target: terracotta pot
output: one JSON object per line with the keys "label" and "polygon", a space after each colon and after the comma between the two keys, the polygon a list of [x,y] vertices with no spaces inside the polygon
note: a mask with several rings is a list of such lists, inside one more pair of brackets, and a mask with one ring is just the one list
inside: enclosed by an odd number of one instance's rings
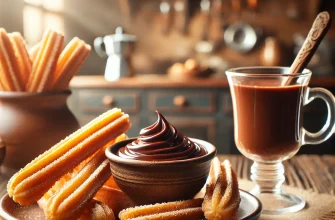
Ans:
{"label": "terracotta pot", "polygon": [[181,200],[193,198],[195,194],[199,192],[204,185],[208,176],[211,163],[216,154],[216,147],[205,141],[191,138],[192,141],[197,143],[206,149],[207,154],[199,157],[184,160],[162,161],[145,161],[122,158],[117,155],[118,149],[135,140],[136,139],[132,138],[115,144],[106,149],[106,155],[110,162],[110,165],[113,176],[116,183],[119,187],[135,204],[139,205]]}
{"label": "terracotta pot", "polygon": [[74,116],[68,108],[66,103],[67,99],[71,93],[70,91],[63,91],[59,92],[36,93],[12,92],[0,92],[0,136],[6,147],[6,155],[2,165],[2,172],[10,174],[23,167],[33,159],[48,149],[71,133],[79,128],[79,124]]}

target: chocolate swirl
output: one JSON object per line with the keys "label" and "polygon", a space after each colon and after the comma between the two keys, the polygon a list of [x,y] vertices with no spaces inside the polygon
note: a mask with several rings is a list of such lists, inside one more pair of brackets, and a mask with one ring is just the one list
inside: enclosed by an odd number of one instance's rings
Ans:
{"label": "chocolate swirl", "polygon": [[158,120],[152,125],[142,129],[140,132],[139,137],[134,141],[123,147],[119,149],[118,154],[120,157],[138,160],[152,161],[165,160],[180,160],[197,157],[207,154],[204,148],[198,144],[193,142],[185,136],[184,136],[172,125],[157,111],[158,116]]}

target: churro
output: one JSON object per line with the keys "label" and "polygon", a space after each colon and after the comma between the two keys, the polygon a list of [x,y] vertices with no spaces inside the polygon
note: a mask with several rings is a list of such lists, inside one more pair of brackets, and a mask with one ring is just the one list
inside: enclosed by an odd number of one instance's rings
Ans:
{"label": "churro", "polygon": [[[37,201],[39,202],[37,202],[40,208],[45,209],[46,207],[47,201],[56,193],[69,181],[82,169],[86,166],[86,164],[96,155],[94,154],[80,163],[79,165],[70,172],[64,175],[44,194],[42,198]],[[101,148],[102,149],[104,150],[109,146],[120,141],[127,139],[127,135],[123,134],[119,136],[114,140],[112,140],[106,144],[106,145]]]}
{"label": "churro", "polygon": [[212,162],[211,170],[206,187],[206,191],[202,207],[206,219],[211,220],[215,220],[228,219],[232,220],[236,219],[237,212],[240,202],[240,198],[236,173],[233,170],[229,161],[227,160],[220,164],[219,160],[216,157]]}
{"label": "churro", "polygon": [[191,219],[203,219],[203,213],[201,207],[203,200],[199,198],[196,199],[181,201],[162,203],[151,205],[147,205],[130,208],[123,210],[119,213],[119,217],[121,220],[148,219],[146,220],[163,219],[174,219],[178,220]]}
{"label": "churro", "polygon": [[23,91],[24,89],[24,83],[22,79],[16,73],[20,72],[19,71],[19,65],[18,61],[15,56],[15,52],[10,40],[10,39],[5,29],[1,28],[0,29],[0,71],[0,77],[2,81],[2,86],[4,91]]}
{"label": "churro", "polygon": [[38,51],[37,56],[34,61],[31,74],[29,78],[28,82],[25,89],[29,92],[42,92],[48,90],[52,80],[52,75],[55,70],[58,58],[63,48],[64,40],[64,36],[52,30],[47,30],[44,35],[41,42],[41,47]]}
{"label": "churro", "polygon": [[64,90],[68,88],[69,83],[71,79],[74,75],[80,68],[91,50],[91,47],[83,41],[76,37],[75,36],[68,44],[62,52],[58,60],[55,73],[52,82],[51,88],[54,90]]}
{"label": "churro", "polygon": [[11,178],[7,186],[8,195],[15,201],[22,205],[28,205],[37,202],[53,185],[57,180],[77,166],[81,162],[90,156],[100,148],[121,134],[127,131],[130,126],[128,115],[122,113],[120,109],[113,109],[108,111],[92,121],[57,144],[28,164]]}
{"label": "churro", "polygon": [[15,54],[18,64],[19,69],[18,67],[19,73],[18,71],[19,76],[17,77],[20,77],[22,82],[25,83],[27,82],[31,71],[32,65],[28,52],[26,48],[26,43],[24,39],[20,33],[18,32],[14,32],[9,34],[10,39],[15,52]]}
{"label": "churro", "polygon": [[47,218],[49,220],[75,219],[79,218],[81,214],[87,206],[96,193],[111,175],[111,171],[109,167],[109,163],[105,156],[104,151],[105,149],[103,148],[87,163],[83,169],[82,169],[72,178],[57,192],[47,201],[46,207],[44,211]]}
{"label": "churro", "polygon": [[31,63],[35,63],[34,62],[36,59],[38,52],[40,48],[41,42],[40,42],[36,44],[29,49],[29,55],[31,62]]}
{"label": "churro", "polygon": [[78,220],[115,220],[115,217],[113,211],[105,204],[99,201],[92,200],[90,203],[89,207],[85,209],[81,216]]}
{"label": "churro", "polygon": [[99,190],[96,194],[94,198],[96,200],[100,201],[105,204],[109,206],[113,211],[116,216],[119,212],[124,209],[135,206],[134,202],[121,190],[115,182],[115,181],[112,175]]}

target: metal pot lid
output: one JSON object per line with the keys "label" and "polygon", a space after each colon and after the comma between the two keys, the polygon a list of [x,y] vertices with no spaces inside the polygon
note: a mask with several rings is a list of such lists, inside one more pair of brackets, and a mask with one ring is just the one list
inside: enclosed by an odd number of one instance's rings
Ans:
{"label": "metal pot lid", "polygon": [[136,36],[134,35],[126,34],[124,33],[124,29],[121,27],[117,27],[115,30],[115,34],[106,36],[106,37],[111,39],[114,42],[136,42]]}
{"label": "metal pot lid", "polygon": [[229,26],[224,33],[224,40],[227,46],[239,52],[244,52],[242,53],[248,52],[254,48],[257,42],[258,38],[256,31],[252,26],[246,23],[240,22]]}

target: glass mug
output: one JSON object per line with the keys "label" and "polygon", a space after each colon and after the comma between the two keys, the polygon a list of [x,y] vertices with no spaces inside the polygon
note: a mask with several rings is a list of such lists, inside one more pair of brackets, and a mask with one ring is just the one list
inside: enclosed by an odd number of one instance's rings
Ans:
{"label": "glass mug", "polygon": [[[283,161],[288,159],[294,156],[302,145],[309,144],[318,144],[323,142],[329,138],[334,131],[335,127],[335,99],[331,92],[325,89],[319,88],[309,88],[308,85],[312,72],[306,69],[301,73],[294,75],[288,73],[289,67],[243,67],[241,68],[236,68],[226,71],[232,97],[234,114],[234,129],[235,143],[239,151],[248,158],[254,161],[251,170],[251,178],[257,186],[250,192],[255,195],[262,201],[268,201],[263,203],[263,213],[272,214],[277,214],[291,212],[295,212],[302,209],[305,205],[305,201],[300,197],[283,193],[281,189],[281,184],[285,181]],[[316,133],[310,133],[302,127],[303,117],[303,107],[316,98],[320,98],[324,100],[327,106],[328,114],[326,122],[322,129]]]}

